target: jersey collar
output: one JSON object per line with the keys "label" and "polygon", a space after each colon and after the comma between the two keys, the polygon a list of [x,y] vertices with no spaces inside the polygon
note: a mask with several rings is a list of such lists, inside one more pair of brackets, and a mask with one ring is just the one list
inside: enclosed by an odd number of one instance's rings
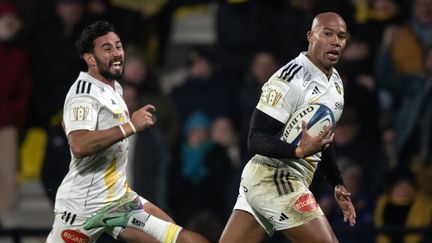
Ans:
{"label": "jersey collar", "polygon": [[[82,79],[90,82],[96,85],[102,90],[107,89],[107,88],[112,90],[113,88],[109,85],[95,78],[86,72],[80,72],[79,77],[78,79]],[[116,80],[114,85],[116,90],[118,90],[120,85]]]}
{"label": "jersey collar", "polygon": [[312,73],[312,74],[321,76],[326,80],[330,81],[333,76],[334,74],[335,76],[335,69],[333,68],[331,77],[328,79],[324,72],[319,69],[306,55],[306,53],[308,52],[304,51],[299,54],[299,56],[300,60],[305,64]]}

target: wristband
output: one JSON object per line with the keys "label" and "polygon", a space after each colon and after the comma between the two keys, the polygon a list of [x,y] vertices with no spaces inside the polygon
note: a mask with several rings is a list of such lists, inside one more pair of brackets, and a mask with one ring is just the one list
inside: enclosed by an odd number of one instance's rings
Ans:
{"label": "wristband", "polygon": [[127,135],[122,125],[117,126],[120,128],[121,132],[122,133],[124,138],[128,137],[127,136]]}
{"label": "wristband", "polygon": [[137,132],[135,127],[131,121],[127,122],[129,123],[132,129],[134,134]]}

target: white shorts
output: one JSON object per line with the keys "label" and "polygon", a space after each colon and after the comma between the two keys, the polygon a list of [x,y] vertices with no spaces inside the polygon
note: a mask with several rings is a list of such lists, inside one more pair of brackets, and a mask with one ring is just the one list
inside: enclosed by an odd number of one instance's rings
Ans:
{"label": "white shorts", "polygon": [[300,181],[294,177],[291,177],[286,169],[282,168],[278,168],[252,160],[245,166],[243,171],[239,190],[239,194],[234,209],[246,211],[253,215],[270,236],[276,231],[284,230],[304,224],[311,220],[324,215],[310,190]]}
{"label": "white shorts", "polygon": [[[52,229],[47,239],[46,243],[56,243],[60,242],[71,243],[92,243],[96,241],[101,235],[104,231],[105,232],[110,235],[114,238],[117,239],[120,233],[123,232],[124,228],[118,227],[97,228],[89,230],[83,229],[84,223],[87,218],[77,215],[72,212],[60,212],[57,210],[55,210],[55,217]],[[124,197],[136,198],[137,194],[133,191],[127,193]],[[138,197],[143,205],[149,201],[140,196]]]}

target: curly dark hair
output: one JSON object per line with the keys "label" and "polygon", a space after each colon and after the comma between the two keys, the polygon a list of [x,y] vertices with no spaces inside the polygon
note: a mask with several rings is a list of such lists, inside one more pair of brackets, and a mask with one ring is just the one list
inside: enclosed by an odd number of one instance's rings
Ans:
{"label": "curly dark hair", "polygon": [[96,21],[96,22],[86,27],[81,33],[81,34],[76,43],[76,46],[78,50],[81,57],[86,53],[88,53],[92,52],[94,48],[94,44],[93,41],[97,38],[111,32],[118,34],[112,24],[106,21]]}

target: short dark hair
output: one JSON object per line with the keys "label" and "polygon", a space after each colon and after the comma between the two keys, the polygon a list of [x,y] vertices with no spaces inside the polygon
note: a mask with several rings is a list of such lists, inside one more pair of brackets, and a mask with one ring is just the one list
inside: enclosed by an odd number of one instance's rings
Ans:
{"label": "short dark hair", "polygon": [[76,46],[81,57],[86,53],[88,53],[92,52],[94,48],[94,44],[93,41],[97,38],[111,32],[117,33],[113,25],[110,23],[106,21],[96,21],[96,22],[88,26],[82,31],[80,36],[76,43]]}

